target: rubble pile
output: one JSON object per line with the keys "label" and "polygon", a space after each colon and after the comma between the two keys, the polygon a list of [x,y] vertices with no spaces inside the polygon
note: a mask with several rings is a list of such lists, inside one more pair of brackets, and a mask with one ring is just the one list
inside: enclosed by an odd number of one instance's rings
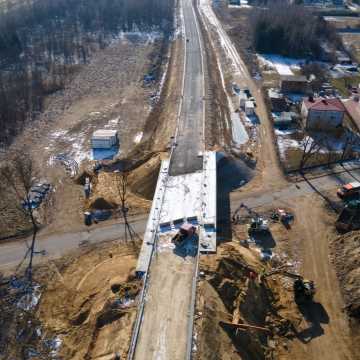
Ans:
{"label": "rubble pile", "polygon": [[61,344],[61,339],[43,328],[41,322],[38,318],[36,313],[42,293],[41,285],[33,283],[31,285],[26,278],[21,278],[11,277],[2,279],[0,285],[0,359],[32,359],[36,358],[57,359],[58,354],[57,351]]}
{"label": "rubble pile", "polygon": [[287,349],[288,341],[299,335],[298,329],[301,321],[301,315],[294,303],[291,289],[286,289],[282,284],[280,279],[270,278],[261,280],[263,274],[271,268],[270,264],[265,265],[257,260],[251,250],[228,244],[221,246],[221,250],[215,261],[202,263],[201,269],[203,276],[199,286],[198,309],[196,328],[199,335],[198,348],[199,348],[198,359],[215,359],[225,354],[233,353],[228,359],[272,359]]}

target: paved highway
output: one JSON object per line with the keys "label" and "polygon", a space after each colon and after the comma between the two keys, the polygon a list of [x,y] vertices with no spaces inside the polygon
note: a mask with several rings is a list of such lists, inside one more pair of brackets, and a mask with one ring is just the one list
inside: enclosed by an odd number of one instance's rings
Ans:
{"label": "paved highway", "polygon": [[183,98],[178,126],[178,131],[176,141],[177,144],[172,156],[170,168],[170,175],[174,176],[194,172],[202,169],[202,159],[198,152],[203,152],[204,144],[203,146],[204,106],[204,89],[202,55],[202,47],[194,10],[190,0],[183,0],[183,10],[185,26],[186,48],[185,71]]}

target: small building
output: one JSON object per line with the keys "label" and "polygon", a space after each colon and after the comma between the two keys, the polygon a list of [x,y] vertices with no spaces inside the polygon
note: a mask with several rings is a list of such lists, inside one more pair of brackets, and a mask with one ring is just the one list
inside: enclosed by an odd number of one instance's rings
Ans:
{"label": "small building", "polygon": [[268,95],[270,100],[271,106],[271,111],[274,112],[281,112],[288,111],[289,106],[287,101],[283,95],[277,91],[276,91],[273,89],[269,89],[268,91]]}
{"label": "small building", "polygon": [[279,114],[273,114],[273,117],[274,125],[279,128],[288,128],[293,122],[293,117],[291,112],[283,112]]}
{"label": "small building", "polygon": [[101,130],[96,130],[93,134],[91,140],[91,144],[93,149],[109,149],[118,144],[118,135],[116,130],[111,130],[103,129]]}
{"label": "small building", "polygon": [[316,98],[310,97],[303,100],[301,110],[301,114],[304,121],[304,125],[306,129],[320,130],[333,130],[342,126],[343,121],[346,110],[343,104],[340,99],[336,98]]}
{"label": "small building", "polygon": [[305,76],[285,75],[286,76],[281,76],[281,91],[286,94],[287,93],[301,93],[305,94],[308,90],[309,88],[309,84],[307,79]]}
{"label": "small building", "polygon": [[345,107],[347,114],[358,129],[360,132],[360,103],[359,98],[360,97],[356,96],[351,99],[343,100],[343,103]]}
{"label": "small building", "polygon": [[255,114],[255,109],[254,102],[250,100],[247,100],[245,103],[245,111],[246,115],[250,116]]}

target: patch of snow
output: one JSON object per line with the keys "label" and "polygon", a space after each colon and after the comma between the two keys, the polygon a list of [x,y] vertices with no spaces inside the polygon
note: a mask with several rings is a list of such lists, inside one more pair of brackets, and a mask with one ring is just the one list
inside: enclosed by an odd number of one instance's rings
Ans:
{"label": "patch of snow", "polygon": [[89,115],[92,116],[97,116],[101,115],[101,112],[96,111],[94,112],[90,112]]}
{"label": "patch of snow", "polygon": [[285,57],[280,55],[270,54],[258,54],[257,56],[259,61],[261,65],[266,65],[271,68],[274,68],[281,75],[294,75],[293,70],[297,69],[298,71],[300,68],[300,64],[306,63],[304,59],[297,59]]}
{"label": "patch of snow", "polygon": [[65,134],[66,136],[67,130],[57,130],[59,131],[55,131],[50,134],[50,138],[55,139],[57,139],[64,136]]}
{"label": "patch of snow", "polygon": [[143,132],[138,132],[135,136],[133,141],[137,144],[140,143],[141,140],[143,136]]}
{"label": "patch of snow", "polygon": [[297,130],[295,129],[289,129],[283,130],[279,129],[275,129],[275,134],[278,135],[282,136],[287,135],[293,134],[297,132]]}
{"label": "patch of snow", "polygon": [[35,308],[39,302],[41,296],[40,287],[39,285],[35,285],[32,289],[28,289],[27,293],[21,297],[17,304],[17,307],[25,311],[29,311],[35,309]]}

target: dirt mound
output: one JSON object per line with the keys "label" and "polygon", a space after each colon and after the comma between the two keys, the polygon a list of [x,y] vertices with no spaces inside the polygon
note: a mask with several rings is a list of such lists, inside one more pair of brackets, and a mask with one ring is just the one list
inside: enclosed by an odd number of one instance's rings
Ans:
{"label": "dirt mound", "polygon": [[335,238],[332,242],[333,259],[340,282],[347,310],[350,316],[360,319],[360,231],[356,231]]}
{"label": "dirt mound", "polygon": [[[135,305],[141,284],[133,275],[136,262],[132,247],[121,246],[117,243],[109,243],[89,248],[84,248],[77,253],[36,268],[34,274],[34,281],[32,288],[25,277],[11,278],[2,278],[0,285],[0,359],[7,359],[54,358],[56,352],[56,358],[69,359],[91,359],[101,357],[103,353],[113,357],[115,352],[120,352],[122,357],[126,355],[136,310]],[[111,287],[115,282],[120,290],[114,293]],[[112,344],[111,339],[116,340]]]}
{"label": "dirt mound", "polygon": [[96,198],[90,205],[91,208],[94,209],[101,209],[99,210],[106,209],[112,209],[116,208],[117,205],[114,203],[110,202],[105,199],[101,197],[100,198]]}
{"label": "dirt mound", "polygon": [[132,192],[148,200],[152,200],[154,194],[159,173],[161,164],[161,160],[166,156],[164,153],[158,153],[150,158],[147,162],[138,167],[132,171],[129,177],[129,184]]}
{"label": "dirt mound", "polygon": [[[127,179],[127,192],[126,197],[127,205],[131,214],[143,212],[149,209],[155,190],[158,176],[162,159],[164,155],[163,153],[158,153],[136,168],[129,172]],[[114,208],[121,205],[120,188],[120,179],[121,173],[117,172],[100,172],[93,182],[92,194],[89,201],[89,206],[97,208],[97,204],[101,205],[110,204],[111,208]],[[105,207],[101,207],[101,209],[105,209]]]}
{"label": "dirt mound", "polygon": [[[198,295],[198,319],[196,323],[196,328],[199,335],[198,347],[199,345],[198,359],[235,359],[254,360],[272,359],[285,350],[287,339],[293,339],[297,333],[296,329],[301,321],[299,312],[294,304],[292,291],[281,284],[280,279],[268,278],[264,282],[259,275],[269,270],[269,265],[266,266],[258,261],[252,250],[246,249],[234,243],[221,245],[219,253],[211,259],[202,260],[201,269],[205,275],[205,280],[200,282]],[[243,324],[243,328],[238,327],[232,324]]]}

